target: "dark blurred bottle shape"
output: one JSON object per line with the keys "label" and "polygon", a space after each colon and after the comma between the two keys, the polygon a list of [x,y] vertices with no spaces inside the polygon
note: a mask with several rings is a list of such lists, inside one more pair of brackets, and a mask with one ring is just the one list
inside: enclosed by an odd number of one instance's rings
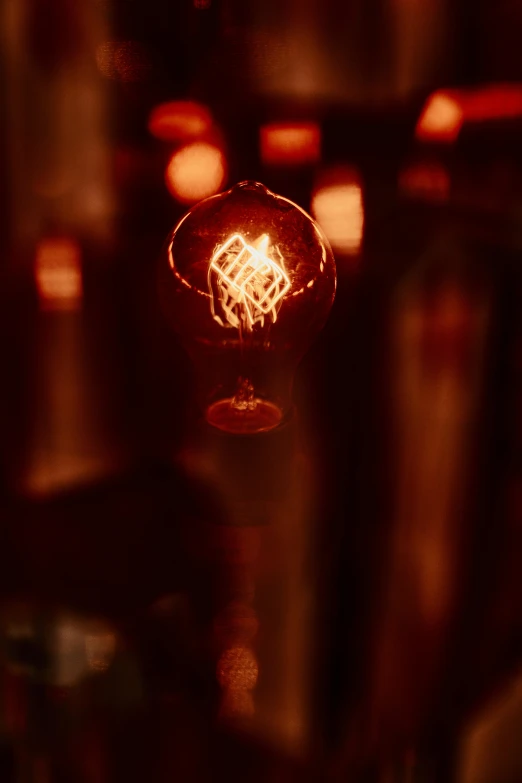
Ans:
{"label": "dark blurred bottle shape", "polygon": [[[400,251],[391,249],[394,235],[401,236],[400,220],[386,235],[389,244],[387,251],[378,239],[369,246],[368,263],[388,262],[387,286],[371,287],[378,267],[369,272],[362,307],[378,319],[370,328],[369,316],[360,314],[369,338],[361,348],[355,376],[370,398],[351,414],[362,417],[351,446],[361,457],[357,488],[349,478],[346,522],[340,565],[347,578],[340,580],[332,672],[337,714],[338,769],[361,775],[365,769],[390,780],[444,780],[457,773],[459,732],[466,730],[474,710],[516,665],[519,654],[521,590],[519,580],[520,552],[516,505],[511,494],[518,447],[514,425],[518,404],[513,393],[513,364],[518,353],[520,277],[516,264],[517,249],[496,232],[494,218],[482,216],[480,229],[470,215],[453,208],[408,207],[401,220],[416,213],[418,222]],[[395,771],[384,760],[402,757]]]}
{"label": "dark blurred bottle shape", "polygon": [[[9,467],[11,484],[23,491],[42,493],[92,480],[111,471],[117,445],[104,438],[108,422],[101,383],[102,366],[95,354],[85,303],[86,282],[111,239],[114,207],[107,134],[108,114],[106,90],[93,55],[106,33],[106,20],[101,5],[73,4],[60,0],[44,5],[29,1],[16,4],[4,3],[2,9],[5,43],[4,58],[6,114],[5,145],[9,167],[9,218],[6,272],[8,283],[18,300],[18,308],[7,302],[11,326],[20,341],[25,340],[26,356],[24,400],[30,410],[15,409],[8,431],[18,424],[19,431],[10,435],[15,458]],[[29,323],[23,316],[33,287],[38,296],[38,314],[32,312]],[[24,433],[24,418],[31,422]]]}

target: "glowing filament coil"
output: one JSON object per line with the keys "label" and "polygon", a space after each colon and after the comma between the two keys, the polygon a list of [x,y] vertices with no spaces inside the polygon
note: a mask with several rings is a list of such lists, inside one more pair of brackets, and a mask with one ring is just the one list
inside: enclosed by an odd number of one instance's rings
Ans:
{"label": "glowing filament coil", "polygon": [[277,317],[277,311],[282,299],[291,287],[290,281],[283,267],[283,258],[280,265],[268,257],[269,237],[264,235],[251,245],[246,243],[241,235],[235,234],[217,249],[210,263],[209,272],[209,285],[212,297],[212,314],[217,321],[223,324],[223,319],[214,311],[214,299],[212,281],[212,271],[217,277],[221,309],[226,320],[233,326],[238,327],[242,324],[251,330],[255,323],[264,323],[264,317],[270,315],[274,323]]}

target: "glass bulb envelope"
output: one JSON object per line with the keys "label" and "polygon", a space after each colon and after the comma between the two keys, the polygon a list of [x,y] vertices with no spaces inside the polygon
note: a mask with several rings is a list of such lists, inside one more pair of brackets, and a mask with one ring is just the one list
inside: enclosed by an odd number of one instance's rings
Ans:
{"label": "glass bulb envelope", "polygon": [[212,425],[227,432],[249,434],[269,430],[279,425],[292,409],[292,383],[297,364],[325,322],[333,302],[336,284],[335,262],[327,240],[316,223],[296,204],[271,192],[259,183],[247,181],[195,205],[179,222],[167,239],[161,265],[161,296],[163,307],[193,362],[197,372],[202,405],[206,420]]}

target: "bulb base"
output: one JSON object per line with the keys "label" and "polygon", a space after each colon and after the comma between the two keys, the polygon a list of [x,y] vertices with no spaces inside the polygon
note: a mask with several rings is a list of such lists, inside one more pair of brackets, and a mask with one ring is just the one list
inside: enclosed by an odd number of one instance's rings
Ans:
{"label": "bulb base", "polygon": [[252,402],[252,407],[242,409],[235,405],[233,397],[217,401],[210,405],[205,412],[206,422],[222,431],[234,434],[250,435],[269,431],[279,426],[283,419],[283,414],[280,408],[271,402],[256,398]]}

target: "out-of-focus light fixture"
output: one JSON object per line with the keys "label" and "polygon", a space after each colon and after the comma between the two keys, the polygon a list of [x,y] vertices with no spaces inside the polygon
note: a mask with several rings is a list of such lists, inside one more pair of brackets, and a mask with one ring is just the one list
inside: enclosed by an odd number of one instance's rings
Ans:
{"label": "out-of-focus light fixture", "polygon": [[180,221],[168,239],[162,265],[163,271],[161,293],[163,304],[197,369],[206,420],[213,426],[230,433],[249,434],[269,430],[277,426],[291,410],[291,392],[295,368],[312,340],[323,326],[332,305],[336,282],[335,264],[328,242],[315,222],[298,206],[255,182],[242,182],[226,192],[197,204]]}
{"label": "out-of-focus light fixture", "polygon": [[464,124],[486,122],[496,120],[504,120],[522,117],[522,86],[515,84],[494,84],[472,89],[438,90],[430,96],[426,102],[416,127],[415,134],[418,140],[451,143],[455,142]]}
{"label": "out-of-focus light fixture", "polygon": [[357,171],[348,167],[338,166],[325,172],[319,177],[312,194],[312,213],[323,230],[335,251],[349,255],[356,255],[360,251],[364,228],[364,208],[361,181]]}
{"label": "out-of-focus light fixture", "polygon": [[41,310],[74,310],[79,309],[83,293],[80,248],[77,242],[73,239],[65,237],[49,237],[40,240],[37,247],[34,274],[39,297],[40,306]]}
{"label": "out-of-focus light fixture", "polygon": [[448,200],[451,186],[449,171],[441,164],[436,162],[419,162],[403,168],[399,175],[399,191],[407,196],[420,200],[435,202],[443,202]]}
{"label": "out-of-focus light fixture", "polygon": [[461,91],[460,98],[464,105],[466,120],[472,122],[481,122],[495,120],[510,119],[522,116],[522,85],[512,84],[496,84],[468,91]]}
{"label": "out-of-focus light fixture", "polygon": [[260,152],[262,162],[269,165],[300,165],[314,163],[320,160],[321,154],[321,129],[318,123],[311,121],[306,122],[276,122],[263,125],[260,129]]}
{"label": "out-of-focus light fixture", "polygon": [[190,204],[206,198],[218,192],[224,184],[226,177],[226,161],[223,151],[217,146],[208,142],[201,141],[188,144],[175,151],[168,164],[165,175],[166,184],[171,194],[181,203]]}
{"label": "out-of-focus light fixture", "polygon": [[208,108],[201,104],[194,101],[171,101],[157,105],[151,112],[148,121],[148,129],[152,136],[165,141],[180,142],[200,138],[209,132],[213,123],[212,115]]}
{"label": "out-of-focus light fixture", "polygon": [[447,91],[437,91],[430,96],[425,105],[416,126],[415,135],[419,140],[428,141],[434,141],[446,143],[453,143],[457,138],[464,121],[464,111],[456,95]]}
{"label": "out-of-focus light fixture", "polygon": [[258,663],[252,649],[248,646],[234,646],[224,650],[218,662],[217,669],[217,676],[219,684],[224,688],[234,690],[250,690],[254,688],[257,682],[258,676]]}

